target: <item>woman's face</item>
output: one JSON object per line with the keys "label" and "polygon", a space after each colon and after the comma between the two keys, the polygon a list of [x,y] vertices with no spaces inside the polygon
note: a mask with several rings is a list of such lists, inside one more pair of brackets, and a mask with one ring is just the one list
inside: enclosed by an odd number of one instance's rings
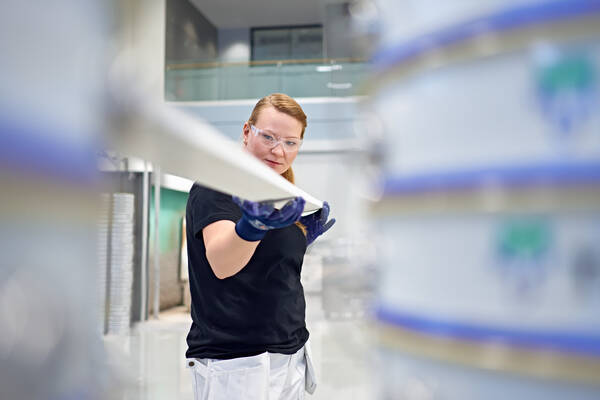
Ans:
{"label": "woman's face", "polygon": [[[261,161],[274,170],[279,174],[283,173],[290,167],[297,155],[297,151],[285,151],[281,142],[277,143],[274,148],[265,144],[260,134],[256,135],[251,129],[247,121],[243,126],[244,145],[246,149]],[[284,140],[297,140],[301,139],[302,127],[301,122],[288,115],[278,111],[273,107],[268,107],[261,111],[254,126],[263,132],[277,139]]]}

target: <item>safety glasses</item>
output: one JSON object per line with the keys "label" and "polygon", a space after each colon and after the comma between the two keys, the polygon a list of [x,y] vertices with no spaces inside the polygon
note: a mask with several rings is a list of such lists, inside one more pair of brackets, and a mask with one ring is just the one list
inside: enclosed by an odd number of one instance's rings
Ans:
{"label": "safety glasses", "polygon": [[281,144],[284,151],[291,153],[298,151],[302,143],[302,139],[296,138],[279,138],[273,134],[256,127],[253,125],[249,125],[254,135],[259,139],[262,144],[271,149],[276,147],[279,144]]}

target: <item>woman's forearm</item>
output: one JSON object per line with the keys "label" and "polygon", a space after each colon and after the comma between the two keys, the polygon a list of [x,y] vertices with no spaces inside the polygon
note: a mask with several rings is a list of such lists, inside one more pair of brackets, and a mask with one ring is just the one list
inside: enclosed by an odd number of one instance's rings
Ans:
{"label": "woman's forearm", "polygon": [[207,226],[203,229],[203,235],[206,251],[206,257],[215,275],[221,280],[234,275],[246,266],[254,253],[260,241],[249,242],[239,237],[235,231],[235,223],[227,220],[221,220]]}

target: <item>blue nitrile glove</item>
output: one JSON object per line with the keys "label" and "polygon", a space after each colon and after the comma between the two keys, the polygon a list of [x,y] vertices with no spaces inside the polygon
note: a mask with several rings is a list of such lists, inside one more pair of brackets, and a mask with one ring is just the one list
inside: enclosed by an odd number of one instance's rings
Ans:
{"label": "blue nitrile glove", "polygon": [[299,219],[304,209],[305,201],[303,198],[299,197],[289,201],[279,210],[275,209],[272,203],[268,202],[254,202],[247,200],[243,200],[234,196],[233,201],[240,206],[243,216],[237,223],[235,227],[236,233],[243,239],[249,241],[257,241],[262,239],[270,229],[281,228],[292,224]]}
{"label": "blue nitrile glove", "polygon": [[314,213],[304,217],[300,218],[300,222],[306,227],[307,233],[307,245],[310,245],[316,238],[324,233],[333,226],[335,222],[335,218],[328,221],[327,220],[330,210],[329,204],[325,201],[323,205],[322,209]]}

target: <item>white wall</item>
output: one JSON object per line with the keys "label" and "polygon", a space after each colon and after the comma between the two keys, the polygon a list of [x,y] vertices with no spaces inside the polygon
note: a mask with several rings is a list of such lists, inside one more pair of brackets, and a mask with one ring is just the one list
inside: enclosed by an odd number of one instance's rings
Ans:
{"label": "white wall", "polygon": [[165,0],[122,0],[118,2],[119,12],[119,41],[118,45],[121,62],[126,63],[130,77],[135,77],[139,85],[150,95],[161,101],[164,99],[165,21]]}
{"label": "white wall", "polygon": [[296,185],[316,197],[329,203],[331,208],[331,217],[336,219],[335,228],[328,232],[327,239],[332,240],[341,238],[352,239],[364,235],[365,225],[366,202],[364,195],[367,191],[367,183],[363,174],[365,170],[362,155],[358,153],[341,152],[318,154],[314,153],[304,154],[299,154],[293,165],[296,181]]}
{"label": "white wall", "polygon": [[250,30],[247,28],[241,28],[237,29],[218,29],[218,52],[220,61],[225,62],[246,62],[250,61],[251,54],[250,43]]}

